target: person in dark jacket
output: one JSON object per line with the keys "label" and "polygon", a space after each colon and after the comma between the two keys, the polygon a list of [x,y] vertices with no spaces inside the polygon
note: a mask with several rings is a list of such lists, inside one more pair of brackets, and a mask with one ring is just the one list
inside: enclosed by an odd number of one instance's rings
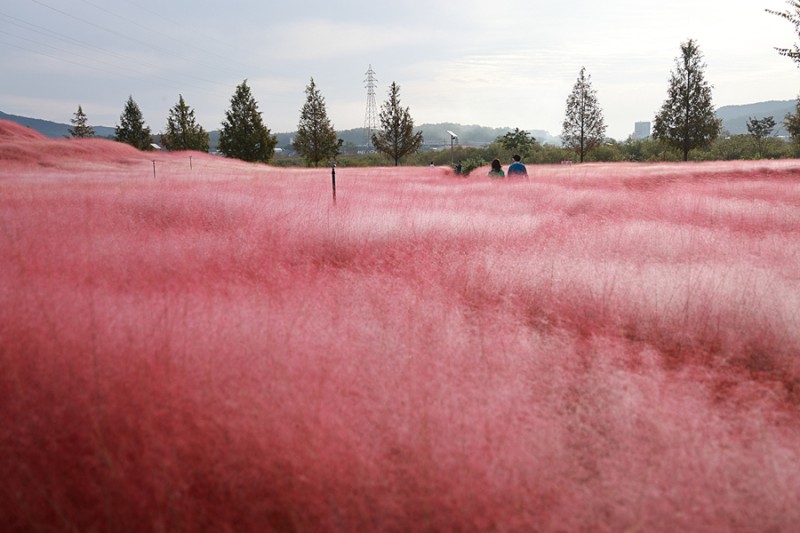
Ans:
{"label": "person in dark jacket", "polygon": [[521,162],[521,158],[518,154],[514,154],[512,158],[512,162],[507,169],[507,173],[508,177],[528,177],[526,166]]}

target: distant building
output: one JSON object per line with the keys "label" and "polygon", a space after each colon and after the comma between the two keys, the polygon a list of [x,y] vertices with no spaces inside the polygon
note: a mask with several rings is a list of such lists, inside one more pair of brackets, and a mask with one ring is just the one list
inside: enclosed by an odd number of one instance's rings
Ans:
{"label": "distant building", "polygon": [[633,140],[645,139],[650,137],[651,133],[651,122],[635,122],[634,127],[634,132],[632,136]]}

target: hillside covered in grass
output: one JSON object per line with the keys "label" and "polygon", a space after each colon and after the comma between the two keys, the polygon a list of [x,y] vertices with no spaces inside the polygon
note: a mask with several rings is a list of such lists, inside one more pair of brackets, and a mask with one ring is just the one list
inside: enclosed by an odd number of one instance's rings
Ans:
{"label": "hillside covered in grass", "polygon": [[7,531],[448,531],[794,531],[800,515],[800,161],[534,166],[527,181],[490,180],[481,168],[465,180],[440,167],[339,169],[336,202],[332,203],[330,169],[278,169],[192,153],[141,153],[125,145],[99,140],[49,140],[0,121],[0,447],[0,519]]}

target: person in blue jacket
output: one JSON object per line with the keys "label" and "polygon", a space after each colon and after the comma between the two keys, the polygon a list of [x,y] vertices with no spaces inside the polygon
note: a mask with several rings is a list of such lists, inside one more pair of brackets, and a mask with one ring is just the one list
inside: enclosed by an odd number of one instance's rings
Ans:
{"label": "person in blue jacket", "polygon": [[521,158],[518,154],[514,154],[512,158],[512,162],[507,169],[506,173],[508,177],[528,177],[526,166],[521,162]]}

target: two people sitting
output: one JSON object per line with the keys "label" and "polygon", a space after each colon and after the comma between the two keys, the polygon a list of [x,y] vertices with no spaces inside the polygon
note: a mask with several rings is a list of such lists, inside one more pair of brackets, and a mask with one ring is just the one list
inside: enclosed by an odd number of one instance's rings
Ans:
{"label": "two people sitting", "polygon": [[[512,157],[512,161],[507,170],[508,177],[527,177],[527,170],[525,166],[521,161],[521,157],[517,154]],[[490,178],[504,178],[504,173],[499,159],[494,159],[491,164],[491,168],[488,174]]]}

